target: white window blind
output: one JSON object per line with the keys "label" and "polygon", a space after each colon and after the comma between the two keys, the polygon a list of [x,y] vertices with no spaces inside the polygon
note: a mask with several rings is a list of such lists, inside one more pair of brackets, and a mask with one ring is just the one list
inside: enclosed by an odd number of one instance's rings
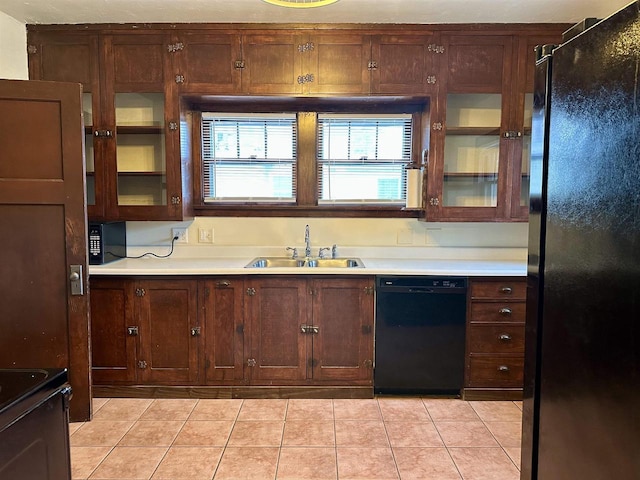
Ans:
{"label": "white window blind", "polygon": [[252,202],[285,203],[295,202],[296,194],[296,114],[233,114],[203,113],[202,126],[203,193],[205,202]]}
{"label": "white window blind", "polygon": [[405,168],[411,161],[411,114],[369,115],[320,114],[318,118],[318,164],[319,204],[404,204],[406,200],[406,181]]}

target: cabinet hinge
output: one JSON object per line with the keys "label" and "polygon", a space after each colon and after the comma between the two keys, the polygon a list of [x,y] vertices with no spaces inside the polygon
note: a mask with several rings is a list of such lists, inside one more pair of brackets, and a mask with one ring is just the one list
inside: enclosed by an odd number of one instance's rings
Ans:
{"label": "cabinet hinge", "polygon": [[297,83],[300,84],[310,83],[314,81],[314,75],[310,73],[307,73],[309,74],[298,76],[297,79]]}
{"label": "cabinet hinge", "polygon": [[314,43],[312,42],[306,42],[306,43],[298,45],[298,50],[301,54],[302,53],[309,51],[313,51],[315,47]]}
{"label": "cabinet hinge", "polygon": [[205,362],[205,369],[209,369],[211,365],[211,363],[210,359],[206,359]]}
{"label": "cabinet hinge", "polygon": [[373,361],[371,359],[367,359],[363,361],[363,367],[365,368],[369,368],[369,369],[373,367]]}
{"label": "cabinet hinge", "polygon": [[434,84],[438,81],[437,80],[435,75],[430,75],[426,77],[426,83],[429,84]]}
{"label": "cabinet hinge", "polygon": [[378,65],[376,61],[369,61],[368,63],[368,67],[367,67],[369,71],[374,70],[376,70],[378,67]]}
{"label": "cabinet hinge", "polygon": [[234,68],[237,69],[244,69],[245,67],[245,62],[241,60],[238,60],[234,62]]}
{"label": "cabinet hinge", "polygon": [[429,200],[429,205],[432,206],[439,206],[439,201],[438,197],[430,197]]}
{"label": "cabinet hinge", "polygon": [[244,326],[245,325],[241,324],[236,327],[236,333],[239,334],[243,334],[244,332]]}
{"label": "cabinet hinge", "polygon": [[94,130],[93,135],[98,138],[112,138],[114,133],[110,130]]}
{"label": "cabinet hinge", "polygon": [[445,50],[444,46],[440,45],[433,44],[429,44],[427,48],[429,50],[428,51],[439,54],[443,54]]}
{"label": "cabinet hinge", "polygon": [[319,334],[319,327],[310,325],[301,325],[300,328],[301,333],[306,334]]}
{"label": "cabinet hinge", "polygon": [[204,290],[204,296],[205,298],[209,298],[210,294],[210,289],[207,287],[205,287]]}
{"label": "cabinet hinge", "polygon": [[257,359],[249,358],[247,361],[247,366],[250,367],[255,367],[257,363],[256,360]]}
{"label": "cabinet hinge", "polygon": [[184,75],[176,75],[175,77],[175,81],[177,84],[181,84],[184,83],[185,79]]}
{"label": "cabinet hinge", "polygon": [[34,45],[28,45],[27,50],[29,55],[30,54],[34,54],[38,53],[38,50],[36,46]]}
{"label": "cabinet hinge", "polygon": [[184,49],[184,44],[181,42],[177,42],[177,43],[168,45],[168,52],[170,53],[174,53],[178,51],[180,51]]}
{"label": "cabinet hinge", "polygon": [[140,361],[138,361],[138,368],[142,369],[146,369],[147,367],[147,362],[142,360]]}
{"label": "cabinet hinge", "polygon": [[438,131],[444,130],[443,129],[443,124],[440,122],[434,122],[432,125],[432,129]]}
{"label": "cabinet hinge", "polygon": [[191,336],[193,337],[200,336],[201,334],[201,327],[192,327],[190,330]]}
{"label": "cabinet hinge", "polygon": [[503,133],[503,137],[507,139],[516,139],[522,137],[522,132],[516,131],[506,131]]}
{"label": "cabinet hinge", "polygon": [[145,289],[141,288],[136,288],[135,291],[135,295],[138,297],[142,297],[146,295],[146,293]]}
{"label": "cabinet hinge", "polygon": [[171,200],[172,205],[180,205],[181,203],[181,197],[179,196],[173,196],[172,195]]}
{"label": "cabinet hinge", "polygon": [[177,122],[172,121],[167,125],[169,125],[169,129],[172,131],[176,131],[178,129],[178,125]]}
{"label": "cabinet hinge", "polygon": [[366,287],[364,287],[364,293],[367,295],[373,295],[374,291],[374,287],[370,286]]}
{"label": "cabinet hinge", "polygon": [[256,294],[256,289],[252,287],[248,287],[250,288],[247,288],[246,293],[248,296],[255,296]]}
{"label": "cabinet hinge", "polygon": [[127,327],[127,334],[131,336],[137,336],[139,332],[139,327],[137,326],[131,326]]}

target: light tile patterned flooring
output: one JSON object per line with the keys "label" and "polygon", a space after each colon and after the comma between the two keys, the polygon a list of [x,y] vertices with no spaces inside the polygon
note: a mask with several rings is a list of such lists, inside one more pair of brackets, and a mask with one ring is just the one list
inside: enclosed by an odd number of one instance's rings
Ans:
{"label": "light tile patterned flooring", "polygon": [[378,397],[374,399],[353,400],[341,399],[248,399],[244,400],[182,399],[94,399],[94,421],[70,424],[73,479],[149,479],[182,480],[191,479],[304,480],[308,479],[357,480],[454,480],[519,480],[521,402],[470,402],[452,399]]}

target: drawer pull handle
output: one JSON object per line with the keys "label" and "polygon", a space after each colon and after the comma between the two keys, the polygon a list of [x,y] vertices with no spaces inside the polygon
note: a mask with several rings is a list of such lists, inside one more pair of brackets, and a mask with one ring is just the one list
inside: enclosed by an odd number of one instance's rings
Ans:
{"label": "drawer pull handle", "polygon": [[504,334],[500,334],[498,338],[499,338],[500,341],[507,342],[511,340],[513,338],[508,334],[502,333]]}
{"label": "drawer pull handle", "polygon": [[509,367],[505,365],[502,365],[497,368],[497,370],[500,372],[509,372]]}
{"label": "drawer pull handle", "polygon": [[505,286],[500,288],[500,292],[504,294],[511,294],[512,292],[512,288],[507,286]]}
{"label": "drawer pull handle", "polygon": [[499,309],[499,312],[501,315],[508,316],[512,314],[512,310],[510,308],[506,307]]}

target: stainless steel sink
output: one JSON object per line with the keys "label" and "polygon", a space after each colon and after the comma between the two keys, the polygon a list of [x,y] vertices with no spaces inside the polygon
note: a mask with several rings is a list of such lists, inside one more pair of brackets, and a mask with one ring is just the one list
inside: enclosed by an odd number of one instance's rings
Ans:
{"label": "stainless steel sink", "polygon": [[338,258],[334,259],[330,258],[326,259],[322,258],[296,259],[285,257],[257,257],[247,264],[244,268],[296,268],[300,267],[321,268],[364,268],[364,263],[358,258]]}

